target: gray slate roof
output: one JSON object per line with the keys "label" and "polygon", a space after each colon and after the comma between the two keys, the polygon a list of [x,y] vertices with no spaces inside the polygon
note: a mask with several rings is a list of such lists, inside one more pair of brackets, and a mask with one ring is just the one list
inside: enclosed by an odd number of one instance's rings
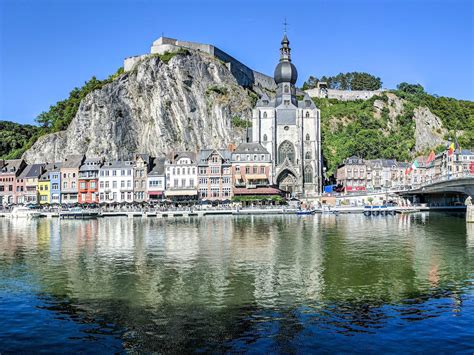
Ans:
{"label": "gray slate roof", "polygon": [[180,152],[172,154],[171,153],[169,160],[171,164],[173,164],[182,157],[191,159],[192,163],[195,163],[196,161],[196,153],[194,152]]}
{"label": "gray slate roof", "polygon": [[254,153],[269,154],[269,153],[260,143],[254,142],[251,142],[247,143],[241,143],[236,149],[233,153],[241,154]]}
{"label": "gray slate roof", "polygon": [[1,166],[0,173],[14,173],[18,171],[21,167],[23,160],[24,159],[16,159],[12,160],[9,160],[1,161]]}
{"label": "gray slate roof", "polygon": [[199,164],[207,164],[207,161],[209,157],[214,151],[218,152],[225,162],[229,162],[231,158],[231,152],[225,149],[201,149],[199,153]]}
{"label": "gray slate roof", "polygon": [[43,170],[46,164],[42,163],[43,164],[32,164],[27,166],[20,175],[19,178],[25,179],[30,178],[37,178],[42,174],[44,170]]}
{"label": "gray slate roof", "polygon": [[100,158],[89,158],[85,160],[84,161],[79,170],[81,171],[85,171],[98,170],[101,166],[103,162],[104,161]]}
{"label": "gray slate roof", "polygon": [[107,161],[99,168],[102,169],[126,169],[133,168],[134,163],[131,161]]}
{"label": "gray slate roof", "polygon": [[82,155],[70,155],[66,157],[62,163],[62,168],[79,168],[81,165],[84,159],[84,156]]}
{"label": "gray slate roof", "polygon": [[152,165],[152,167],[149,173],[148,172],[148,176],[160,176],[164,175],[164,168],[165,158],[153,158]]}

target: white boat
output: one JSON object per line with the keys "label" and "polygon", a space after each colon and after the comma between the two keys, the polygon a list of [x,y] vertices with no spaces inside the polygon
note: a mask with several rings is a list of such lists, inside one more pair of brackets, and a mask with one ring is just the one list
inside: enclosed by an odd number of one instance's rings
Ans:
{"label": "white boat", "polygon": [[14,207],[12,211],[9,216],[12,218],[33,218],[40,217],[41,213],[38,211],[33,209],[27,208],[29,207],[17,206],[19,207]]}

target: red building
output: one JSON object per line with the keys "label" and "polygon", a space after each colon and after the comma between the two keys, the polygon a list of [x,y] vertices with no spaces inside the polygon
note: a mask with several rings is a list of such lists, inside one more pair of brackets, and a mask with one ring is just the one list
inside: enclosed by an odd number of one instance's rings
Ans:
{"label": "red building", "polygon": [[0,205],[5,205],[14,204],[18,203],[18,193],[23,191],[24,187],[23,180],[17,181],[18,176],[20,175],[26,166],[26,163],[21,159],[14,160],[0,160]]}
{"label": "red building", "polygon": [[96,158],[94,159],[86,159],[83,164],[79,169],[79,176],[78,203],[84,204],[88,204],[99,203],[99,191],[98,193],[99,185],[99,169],[103,163],[102,159]]}

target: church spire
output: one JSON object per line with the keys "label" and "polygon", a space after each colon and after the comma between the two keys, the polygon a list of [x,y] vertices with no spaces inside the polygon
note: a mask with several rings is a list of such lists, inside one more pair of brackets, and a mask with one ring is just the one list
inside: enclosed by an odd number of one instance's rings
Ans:
{"label": "church spire", "polygon": [[284,34],[283,38],[281,42],[282,47],[280,49],[280,62],[283,61],[291,61],[291,57],[290,54],[291,50],[289,46],[290,43],[287,36],[287,28],[288,24],[285,17],[285,19],[283,24],[284,26]]}
{"label": "church spire", "polygon": [[291,54],[290,56],[291,48],[289,47],[289,43],[290,43],[286,34],[286,31],[281,42],[282,47],[280,49],[280,62],[283,61],[291,61]]}

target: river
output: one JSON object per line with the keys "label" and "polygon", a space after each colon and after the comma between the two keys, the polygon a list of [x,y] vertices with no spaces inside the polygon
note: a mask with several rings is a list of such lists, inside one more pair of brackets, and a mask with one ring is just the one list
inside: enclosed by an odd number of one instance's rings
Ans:
{"label": "river", "polygon": [[382,217],[366,217],[362,215],[268,216],[181,218],[170,219],[113,217],[87,221],[49,219],[27,220],[0,219],[0,353],[24,351],[71,352],[152,352],[179,353],[192,351],[221,352],[351,352],[376,353],[383,349],[389,352],[451,352],[472,353],[474,349],[474,224],[467,224],[462,216],[432,213]]}

